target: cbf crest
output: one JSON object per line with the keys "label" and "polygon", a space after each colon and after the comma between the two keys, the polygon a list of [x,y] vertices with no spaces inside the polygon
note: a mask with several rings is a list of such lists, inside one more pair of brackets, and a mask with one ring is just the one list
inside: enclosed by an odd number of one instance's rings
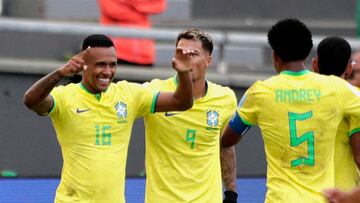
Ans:
{"label": "cbf crest", "polygon": [[122,102],[117,102],[119,103],[116,103],[115,107],[117,114],[118,118],[122,119],[126,119],[127,115],[127,106],[126,104]]}
{"label": "cbf crest", "polygon": [[217,126],[218,125],[219,113],[217,111],[213,110],[209,110],[208,112],[207,110],[207,122],[208,126],[209,126],[213,128]]}

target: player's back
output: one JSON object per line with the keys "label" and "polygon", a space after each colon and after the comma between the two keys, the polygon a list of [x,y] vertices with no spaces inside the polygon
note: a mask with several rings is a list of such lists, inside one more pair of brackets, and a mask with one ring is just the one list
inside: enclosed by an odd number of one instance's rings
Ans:
{"label": "player's back", "polygon": [[268,165],[267,178],[267,184],[268,190],[265,202],[320,202],[324,201],[321,194],[322,190],[334,186],[334,168],[333,161],[334,145],[337,127],[342,119],[344,114],[339,98],[339,88],[344,87],[343,83],[338,78],[319,75],[306,70],[299,72],[285,71],[265,81],[254,84],[246,93],[246,101],[240,109],[240,116],[253,125],[257,122],[262,132]]}

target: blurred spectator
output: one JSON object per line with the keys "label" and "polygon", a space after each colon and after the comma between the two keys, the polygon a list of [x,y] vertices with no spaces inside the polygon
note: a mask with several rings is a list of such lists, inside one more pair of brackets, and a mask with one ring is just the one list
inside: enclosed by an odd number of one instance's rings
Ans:
{"label": "blurred spectator", "polygon": [[346,78],[347,81],[353,85],[360,88],[360,51],[358,51],[354,53],[351,58],[352,69],[352,73],[347,77]]}
{"label": "blurred spectator", "polygon": [[[100,11],[100,23],[103,25],[116,25],[124,27],[131,27],[150,28],[151,24],[148,15],[162,13],[166,7],[166,0],[98,0]],[[116,48],[118,61],[119,63],[126,64],[153,66],[155,55],[155,46],[153,41],[148,39],[113,38],[112,39]]]}

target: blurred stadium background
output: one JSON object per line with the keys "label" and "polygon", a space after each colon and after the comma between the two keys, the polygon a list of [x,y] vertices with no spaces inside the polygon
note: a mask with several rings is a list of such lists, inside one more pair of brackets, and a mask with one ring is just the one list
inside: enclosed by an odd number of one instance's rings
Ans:
{"label": "blurred stadium background", "polygon": [[[196,27],[208,31],[213,35],[216,46],[213,54],[214,62],[208,75],[209,80],[232,87],[235,91],[239,100],[244,91],[255,81],[275,74],[271,64],[271,53],[266,40],[266,32],[277,20],[287,17],[296,17],[305,22],[313,32],[315,44],[325,36],[334,35],[342,36],[349,40],[354,50],[360,50],[360,42],[356,37],[356,1],[328,0],[292,0],[288,1],[274,0],[270,1],[254,0],[228,0],[224,1],[212,0],[168,0],[168,8],[165,13],[152,17],[153,29],[148,31],[140,31],[131,29],[102,27],[98,24],[98,8],[95,0],[1,0],[0,33],[0,153],[0,168],[2,179],[0,179],[0,202],[49,202],[49,199],[43,200],[41,195],[48,195],[52,200],[61,170],[62,161],[59,147],[49,117],[39,117],[26,109],[22,102],[22,97],[27,88],[44,75],[65,63],[66,59],[79,51],[82,39],[88,34],[99,33],[130,37],[147,37],[155,39],[157,43],[156,48],[157,56],[154,68],[118,66],[116,80],[124,79],[137,82],[142,82],[157,78],[167,78],[175,73],[170,67],[170,60],[173,54],[174,42],[177,33],[185,28]],[[264,179],[266,171],[266,163],[259,128],[252,128],[237,147],[238,172],[240,199],[245,202],[262,202],[265,190]],[[130,178],[127,183],[127,197],[129,202],[139,202],[130,198],[131,194],[139,197],[138,192],[143,192],[144,180],[144,131],[141,119],[134,126],[128,155],[127,176]],[[46,191],[38,196],[35,191]],[[10,176],[17,176],[13,179],[6,179]],[[33,179],[35,178],[56,178],[54,179]],[[253,199],[249,192],[258,198]],[[313,51],[309,59],[315,55]],[[34,196],[40,198],[32,200]]]}

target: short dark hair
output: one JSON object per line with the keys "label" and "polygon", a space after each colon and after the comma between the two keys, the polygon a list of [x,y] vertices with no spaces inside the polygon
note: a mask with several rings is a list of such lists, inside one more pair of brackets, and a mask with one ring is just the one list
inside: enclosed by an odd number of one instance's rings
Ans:
{"label": "short dark hair", "polygon": [[211,56],[213,49],[213,42],[211,36],[207,33],[199,29],[193,28],[191,28],[180,33],[177,38],[176,43],[176,47],[181,39],[201,40],[202,46],[203,49],[208,51]]}
{"label": "short dark hair", "polygon": [[268,33],[268,42],[275,53],[282,61],[287,62],[302,60],[305,60],[309,54],[313,46],[312,39],[312,35],[310,31],[305,24],[300,21],[296,19],[283,19],[278,22],[272,26]]}
{"label": "short dark hair", "polygon": [[111,39],[108,37],[104,35],[100,34],[92,34],[94,35],[90,35],[85,38],[82,45],[82,50],[84,50],[88,48],[89,46],[92,47],[104,47],[108,48],[109,47],[113,47],[114,45]]}
{"label": "short dark hair", "polygon": [[350,60],[351,54],[351,46],[346,40],[342,38],[337,36],[329,37],[322,40],[319,44],[317,50],[317,57],[318,63],[319,73],[326,75],[332,75],[341,76],[344,72]]}

